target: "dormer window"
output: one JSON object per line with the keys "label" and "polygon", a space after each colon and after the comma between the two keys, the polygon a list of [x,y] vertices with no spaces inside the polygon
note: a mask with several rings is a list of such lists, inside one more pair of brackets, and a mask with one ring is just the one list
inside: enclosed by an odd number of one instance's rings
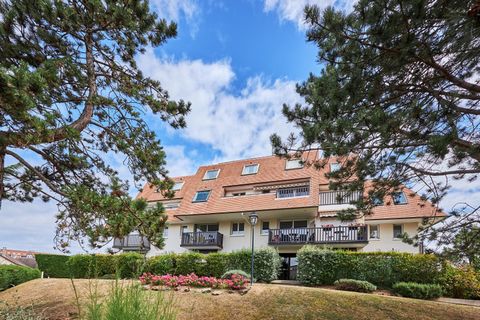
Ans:
{"label": "dormer window", "polygon": [[213,169],[215,170],[210,170],[206,171],[204,175],[203,180],[213,180],[217,178],[219,174],[220,169]]}
{"label": "dormer window", "polygon": [[210,194],[210,190],[205,190],[203,191],[197,191],[197,192],[194,197],[193,202],[206,202],[208,199]]}
{"label": "dormer window", "polygon": [[182,186],[183,188],[184,182],[175,182],[175,184],[174,184],[172,189],[173,191],[177,191],[181,190]]}
{"label": "dormer window", "polygon": [[342,168],[341,167],[340,163],[330,163],[330,172],[333,172],[338,171]]}
{"label": "dormer window", "polygon": [[251,165],[246,165],[244,166],[242,171],[242,175],[252,175],[257,173],[258,172],[259,164],[253,164]]}
{"label": "dormer window", "polygon": [[287,159],[285,168],[286,170],[295,169],[299,169],[304,167],[304,165],[302,159],[294,159],[290,160],[288,160]]}
{"label": "dormer window", "polygon": [[396,192],[392,194],[393,200],[393,201],[395,205],[406,204],[407,204],[407,200],[405,194],[402,192]]}

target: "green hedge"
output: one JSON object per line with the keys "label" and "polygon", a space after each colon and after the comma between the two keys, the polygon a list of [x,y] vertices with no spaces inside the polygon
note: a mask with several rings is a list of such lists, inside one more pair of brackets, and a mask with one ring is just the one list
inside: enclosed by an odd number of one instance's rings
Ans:
{"label": "green hedge", "polygon": [[372,283],[380,287],[391,288],[394,283],[401,282],[434,283],[438,283],[442,273],[442,264],[439,258],[433,255],[427,255],[387,252],[381,252],[369,253],[327,250],[313,246],[305,246],[297,252],[298,264],[298,280],[307,285],[330,285],[339,279],[351,279],[364,280]]}
{"label": "green hedge", "polygon": [[455,267],[446,262],[442,276],[440,279],[439,283],[443,286],[445,295],[453,298],[470,299],[480,299],[480,272],[476,272],[474,268],[470,266]]}
{"label": "green hedge", "polygon": [[334,285],[337,290],[352,291],[357,292],[370,293],[376,290],[377,288],[376,286],[367,281],[351,279],[339,279],[334,282]]}
{"label": "green hedge", "polygon": [[58,278],[69,278],[70,274],[69,270],[67,266],[67,262],[70,257],[65,255],[49,254],[35,254],[35,258],[39,269],[45,273],[45,277]]}
{"label": "green hedge", "polygon": [[[250,273],[251,265],[251,252],[248,250],[240,250],[229,253],[218,253],[202,254],[193,252],[189,252],[178,254],[165,254],[148,258],[144,265],[143,271],[155,274],[167,274],[184,275],[194,273],[200,276],[211,276],[220,277],[229,270],[236,269]],[[280,265],[280,258],[276,250],[272,248],[263,248],[255,250],[255,277],[257,281],[268,282],[276,279]]]}
{"label": "green hedge", "polygon": [[419,299],[433,299],[441,297],[443,293],[442,287],[438,284],[421,284],[413,282],[400,282],[393,285],[393,292],[404,297],[407,297]]}
{"label": "green hedge", "polygon": [[107,255],[103,254],[91,255],[83,254],[71,256],[67,262],[68,269],[72,278],[99,278],[108,275],[116,274],[120,278],[133,278],[137,277],[141,274],[144,260],[143,255],[136,253],[123,253],[116,255]]}
{"label": "green hedge", "polygon": [[41,273],[40,270],[27,267],[10,265],[0,265],[0,291],[1,291],[20,284],[40,277]]}

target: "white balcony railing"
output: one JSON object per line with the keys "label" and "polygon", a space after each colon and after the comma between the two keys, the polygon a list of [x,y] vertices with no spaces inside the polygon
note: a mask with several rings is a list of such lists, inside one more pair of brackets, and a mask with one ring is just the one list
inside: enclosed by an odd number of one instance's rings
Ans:
{"label": "white balcony railing", "polygon": [[345,191],[329,191],[325,192],[319,192],[319,206],[326,205],[330,205],[349,204],[353,202],[357,201],[362,197],[362,192],[360,191],[349,192]]}
{"label": "white balcony railing", "polygon": [[303,186],[299,187],[295,187],[278,189],[277,192],[277,198],[288,198],[297,197],[308,196],[309,194],[309,186]]}

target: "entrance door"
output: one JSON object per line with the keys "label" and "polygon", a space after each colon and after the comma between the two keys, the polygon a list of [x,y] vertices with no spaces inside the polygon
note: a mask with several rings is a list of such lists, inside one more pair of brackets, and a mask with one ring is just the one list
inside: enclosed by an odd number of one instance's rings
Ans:
{"label": "entrance door", "polygon": [[295,253],[284,253],[280,254],[282,260],[281,263],[281,267],[279,275],[279,279],[282,280],[296,280],[297,273],[298,261]]}

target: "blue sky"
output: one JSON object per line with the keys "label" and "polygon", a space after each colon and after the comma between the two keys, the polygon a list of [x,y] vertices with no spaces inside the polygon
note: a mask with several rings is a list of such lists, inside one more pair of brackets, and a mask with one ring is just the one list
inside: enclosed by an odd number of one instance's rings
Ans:
{"label": "blue sky", "polygon": [[[271,151],[269,137],[273,132],[285,136],[295,130],[285,119],[281,113],[282,103],[292,104],[302,101],[295,91],[295,84],[306,79],[310,72],[318,73],[321,67],[316,60],[317,51],[314,45],[305,41],[305,27],[303,23],[303,9],[306,3],[315,3],[323,8],[331,4],[344,10],[350,10],[354,0],[231,0],[227,1],[165,0],[152,0],[152,7],[160,16],[178,22],[178,36],[159,48],[149,48],[145,54],[137,58],[138,64],[145,74],[160,81],[174,99],[184,99],[192,102],[192,112],[187,118],[187,129],[173,130],[151,116],[147,118],[149,124],[158,134],[167,152],[167,167],[172,175],[193,174],[199,165],[248,157],[268,155]],[[2,207],[0,229],[0,247],[52,252],[56,209],[55,203],[46,204],[39,202],[23,204],[5,202]],[[112,158],[111,161],[125,180],[130,178],[129,172],[122,164],[122,158]],[[452,193],[449,202],[461,200],[465,190],[459,185]],[[479,190],[480,185],[467,187],[473,192]]]}

